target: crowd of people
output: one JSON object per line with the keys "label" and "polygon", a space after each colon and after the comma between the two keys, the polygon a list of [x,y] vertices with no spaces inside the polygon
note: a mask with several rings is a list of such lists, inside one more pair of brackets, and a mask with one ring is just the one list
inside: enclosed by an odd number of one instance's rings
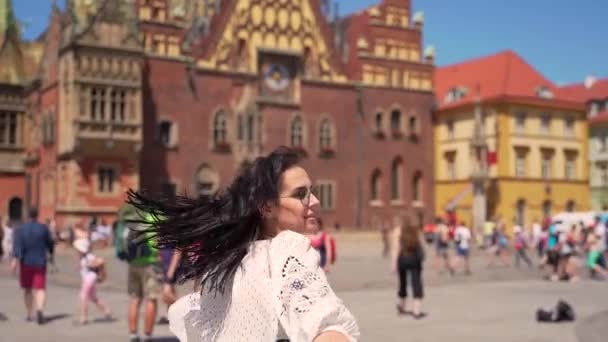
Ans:
{"label": "crowd of people", "polygon": [[[38,222],[38,211],[31,207],[28,221],[15,230],[4,220],[2,226],[2,258],[9,262],[23,290],[27,320],[45,324],[46,282],[47,264],[53,264],[56,243],[69,243],[74,252],[81,282],[78,298],[80,310],[75,326],[86,326],[89,321],[89,305],[95,305],[108,323],[116,320],[111,307],[98,295],[98,284],[107,280],[106,260],[95,252],[97,248],[113,246],[117,258],[127,264],[128,326],[131,341],[151,340],[155,324],[169,324],[171,331],[183,340],[212,337],[239,339],[246,330],[250,341],[278,335],[279,340],[305,336],[316,341],[353,341],[359,334],[356,320],[333,292],[326,276],[337,259],[336,238],[326,230],[318,213],[319,202],[306,171],[297,164],[298,156],[289,149],[279,149],[268,156],[259,158],[250,168],[243,170],[226,191],[215,195],[181,199],[157,198],[142,193],[130,192],[127,208],[111,227],[103,220],[92,219],[88,226],[75,226],[66,237],[55,230],[53,221]],[[607,220],[598,215],[592,224],[549,219],[524,227],[515,223],[509,230],[501,218],[487,221],[478,234],[463,222],[439,218],[422,229],[406,216],[394,221],[394,235],[383,229],[384,256],[390,257],[391,269],[398,280],[396,314],[421,319],[427,315],[422,309],[424,260],[428,250],[434,251],[434,268],[440,273],[472,275],[471,253],[476,246],[488,257],[488,268],[497,264],[533,267],[536,260],[550,280],[577,280],[583,263],[592,277],[607,278],[606,253],[608,243]],[[178,299],[176,282],[194,281],[193,292]],[[143,306],[143,338],[139,333],[138,321]],[[158,320],[160,300],[166,304]],[[231,301],[239,303],[236,308],[226,306]]]}
{"label": "crowd of people", "polygon": [[[250,272],[244,286],[232,287],[232,298],[240,296],[253,304],[258,302],[262,294],[268,298],[266,304],[274,303],[276,294],[269,288],[250,298],[252,294],[241,290],[251,286],[261,288],[277,281],[292,289],[303,280],[308,285],[298,293],[282,293],[284,304],[293,306],[295,316],[285,318],[278,307],[270,311],[261,309],[268,322],[281,320],[281,331],[277,331],[278,336],[308,336],[317,341],[331,340],[344,341],[351,340],[359,334],[356,321],[331,290],[324,275],[337,258],[335,238],[325,230],[317,211],[319,203],[312,186],[302,186],[310,183],[306,171],[297,165],[298,155],[289,149],[281,149],[267,157],[260,158],[255,166],[243,172],[235,181],[235,186],[246,179],[248,183],[266,178],[274,172],[274,183],[267,182],[257,188],[258,199],[248,205],[247,214],[236,215],[231,223],[233,229],[215,230],[214,234],[187,237],[188,246],[167,244],[186,232],[197,235],[197,225],[212,225],[215,221],[211,219],[188,223],[190,228],[179,232],[173,230],[173,240],[168,239],[162,230],[165,224],[175,224],[178,218],[170,212],[147,207],[150,203],[131,192],[130,213],[122,213],[113,226],[94,219],[86,226],[76,225],[57,231],[53,221],[39,222],[36,208],[31,208],[28,220],[14,229],[7,225],[3,225],[3,258],[10,261],[12,270],[18,278],[25,295],[26,320],[45,324],[47,265],[53,265],[56,244],[65,244],[73,250],[81,282],[77,300],[80,308],[78,317],[73,323],[76,328],[89,324],[89,307],[94,304],[101,313],[103,321],[113,322],[116,318],[97,285],[107,280],[106,261],[95,250],[113,245],[117,257],[127,264],[127,291],[130,298],[127,318],[131,341],[151,341],[155,324],[170,324],[173,332],[184,339],[183,317],[175,318],[180,305],[172,305],[179,298],[175,286],[178,281],[194,281],[195,291],[190,295],[210,294],[204,299],[213,301],[225,292],[225,288],[237,281],[236,267],[245,270],[271,267],[278,278],[266,279],[264,273]],[[267,248],[267,243],[286,246],[268,251],[281,258],[261,259],[250,249]],[[214,279],[213,284],[203,281],[210,270],[222,268],[223,276]],[[308,315],[303,320],[298,310],[316,310],[320,315]],[[138,322],[142,305],[143,309],[143,337],[139,333]],[[275,259],[286,261],[281,272],[275,272]],[[156,320],[161,299],[168,309]],[[224,312],[222,317],[227,321],[244,318]],[[311,299],[316,297],[317,302],[302,306],[301,298]],[[280,325],[269,325],[259,338]],[[237,201],[225,193],[225,201]],[[236,234],[225,239],[220,240],[225,233]],[[207,197],[189,201],[210,201]],[[235,250],[241,250],[245,254],[233,255]],[[268,189],[274,189],[276,195],[268,194]],[[241,234],[248,230],[256,235],[255,239],[250,233]],[[283,165],[278,169],[272,166],[278,163]],[[232,257],[233,263],[225,264]],[[211,231],[218,227],[208,226]],[[211,212],[201,211],[205,216]],[[234,279],[228,284],[228,277]]]}
{"label": "crowd of people", "polygon": [[499,216],[484,223],[482,231],[477,234],[463,222],[456,224],[445,219],[437,218],[434,223],[425,225],[423,231],[427,244],[435,250],[434,268],[440,273],[448,272],[453,275],[462,264],[464,273],[468,275],[472,273],[469,260],[471,248],[476,245],[487,254],[489,268],[499,263],[505,266],[513,265],[518,268],[523,264],[531,268],[536,264],[545,271],[545,277],[553,281],[562,280],[577,281],[582,270],[587,270],[590,277],[600,279],[608,278],[606,261],[608,246],[607,220],[598,213],[593,222],[588,222],[547,218],[540,222],[536,219],[528,228],[515,222],[510,230]]}

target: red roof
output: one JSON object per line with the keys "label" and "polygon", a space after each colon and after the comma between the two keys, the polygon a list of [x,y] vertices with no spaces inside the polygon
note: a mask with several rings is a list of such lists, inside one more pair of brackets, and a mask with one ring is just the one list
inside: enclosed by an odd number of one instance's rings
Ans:
{"label": "red roof", "polygon": [[[450,108],[472,103],[477,96],[477,89],[479,89],[480,101],[507,98],[518,101],[530,100],[535,104],[549,103],[561,105],[565,99],[569,106],[578,105],[567,99],[559,96],[557,87],[529,64],[520,56],[511,50],[507,50],[491,55],[477,58],[456,64],[436,69],[434,77],[435,90],[440,109]],[[448,103],[445,99],[447,94],[455,88],[464,89],[464,96],[459,99]],[[552,99],[539,98],[538,91],[543,88],[554,95]]]}
{"label": "red roof", "polygon": [[583,83],[572,84],[562,87],[558,90],[560,96],[566,97],[570,99],[575,101],[586,102],[593,99],[599,99],[603,100],[608,98],[608,78],[596,80],[590,84],[589,88]]}

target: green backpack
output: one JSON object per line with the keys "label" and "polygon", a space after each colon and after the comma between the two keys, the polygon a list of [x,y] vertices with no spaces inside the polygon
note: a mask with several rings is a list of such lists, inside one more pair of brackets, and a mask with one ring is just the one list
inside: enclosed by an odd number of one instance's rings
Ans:
{"label": "green backpack", "polygon": [[128,262],[138,259],[149,257],[155,254],[151,243],[148,239],[142,238],[142,233],[132,228],[132,224],[124,221],[119,221],[116,231],[116,236],[114,242],[115,251],[116,257],[120,260]]}
{"label": "green backpack", "polygon": [[118,259],[126,262],[130,262],[136,259],[152,256],[154,252],[149,240],[141,238],[143,233],[134,228],[134,223],[129,222],[129,220],[137,218],[137,215],[132,207],[124,207],[119,214],[119,218],[116,224],[114,244],[115,254]]}

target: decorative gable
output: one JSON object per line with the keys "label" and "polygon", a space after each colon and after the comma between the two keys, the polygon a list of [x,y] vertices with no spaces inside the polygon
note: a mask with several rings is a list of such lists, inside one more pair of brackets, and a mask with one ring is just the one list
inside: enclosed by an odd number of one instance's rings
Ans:
{"label": "decorative gable", "polygon": [[235,0],[232,8],[222,8],[232,13],[214,46],[209,46],[212,50],[205,56],[198,60],[198,65],[207,68],[214,68],[222,70],[235,70],[255,73],[259,73],[258,51],[263,50],[302,56],[305,69],[304,74],[308,77],[331,81],[342,82],[346,81],[346,76],[341,72],[339,63],[335,57],[332,44],[322,30],[324,23],[317,22],[322,18],[311,5],[310,0]]}
{"label": "decorative gable", "polygon": [[141,47],[138,37],[138,31],[136,25],[136,19],[135,8],[132,0],[103,0],[99,1],[85,0],[72,0],[68,5],[68,10],[71,20],[73,36],[72,38],[80,42],[85,43],[123,48],[137,49]]}

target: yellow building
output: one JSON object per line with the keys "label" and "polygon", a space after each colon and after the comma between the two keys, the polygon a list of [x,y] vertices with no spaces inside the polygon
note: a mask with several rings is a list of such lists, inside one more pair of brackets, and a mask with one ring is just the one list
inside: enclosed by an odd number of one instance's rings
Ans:
{"label": "yellow building", "polygon": [[555,86],[511,50],[437,69],[435,75],[436,92],[438,103],[434,127],[435,151],[436,200],[435,209],[439,216],[449,208],[455,208],[457,219],[472,224],[472,195],[471,176],[478,158],[472,151],[472,138],[475,126],[474,113],[478,102],[482,112],[481,129],[487,147],[488,173],[489,177],[486,186],[487,214],[488,218],[500,216],[510,228],[516,221],[528,227],[535,220],[564,211],[581,211],[590,209],[587,160],[588,148],[588,130],[584,104],[557,97]]}

